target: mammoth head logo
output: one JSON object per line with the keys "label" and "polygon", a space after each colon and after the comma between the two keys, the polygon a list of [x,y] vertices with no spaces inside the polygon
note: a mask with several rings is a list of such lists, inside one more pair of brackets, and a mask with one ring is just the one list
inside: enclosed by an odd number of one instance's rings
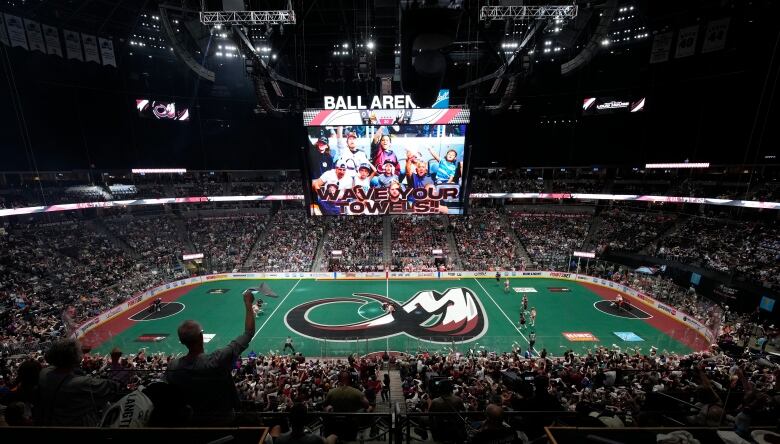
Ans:
{"label": "mammoth head logo", "polygon": [[[320,299],[299,305],[290,310],[285,317],[285,322],[290,329],[303,336],[312,338],[339,341],[350,341],[356,338],[367,339],[385,338],[402,334],[434,342],[466,342],[482,336],[487,331],[487,322],[481,302],[469,288],[451,288],[442,293],[434,290],[420,291],[405,303],[401,304],[384,296],[368,293],[355,293],[350,297],[341,297]],[[327,325],[314,322],[309,319],[309,311],[327,304],[341,303],[366,304],[377,301],[390,309],[381,315],[361,322],[339,325]]]}

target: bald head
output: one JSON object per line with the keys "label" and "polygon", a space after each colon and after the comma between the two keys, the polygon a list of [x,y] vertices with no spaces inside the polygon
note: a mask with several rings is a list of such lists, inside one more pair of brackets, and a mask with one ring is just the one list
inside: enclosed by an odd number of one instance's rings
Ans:
{"label": "bald head", "polygon": [[200,346],[202,348],[203,343],[202,328],[200,324],[193,320],[185,320],[179,327],[177,331],[180,342],[189,349]]}
{"label": "bald head", "polygon": [[352,381],[352,377],[350,372],[346,371],[341,371],[339,374],[339,381],[342,385],[349,386],[351,385]]}
{"label": "bald head", "polygon": [[503,408],[499,405],[493,404],[489,404],[486,409],[486,419],[488,423],[495,424],[501,424],[503,421],[503,412],[504,414]]}

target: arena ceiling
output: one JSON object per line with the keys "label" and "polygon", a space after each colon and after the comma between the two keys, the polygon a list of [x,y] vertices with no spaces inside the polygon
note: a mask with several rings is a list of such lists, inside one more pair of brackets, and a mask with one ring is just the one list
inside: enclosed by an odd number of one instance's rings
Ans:
{"label": "arena ceiling", "polygon": [[[528,41],[523,52],[527,57],[509,107],[502,115],[478,112],[497,105],[506,93],[506,80],[493,91],[493,79],[464,89],[460,86],[492,73],[504,65],[535,23],[527,21],[479,21],[481,6],[514,3],[465,0],[454,42],[445,49],[448,61],[445,85],[451,92],[451,103],[470,105],[475,111],[475,128],[485,128],[480,138],[491,145],[490,155],[474,160],[488,166],[493,162],[542,165],[565,164],[602,164],[633,160],[637,150],[644,158],[662,161],[692,160],[750,162],[762,159],[780,138],[768,123],[779,116],[773,91],[777,70],[778,2],[730,0],[619,0],[616,17],[609,26],[610,44],[600,49],[590,63],[570,75],[561,75],[560,64],[575,57],[593,34],[607,0],[579,4],[582,21],[547,22]],[[198,158],[197,168],[228,168],[264,143],[296,146],[299,142],[288,136],[299,123],[294,115],[286,123],[266,122],[256,113],[257,97],[232,40],[199,23],[196,13],[201,0],[169,1],[171,17],[191,53],[217,76],[213,83],[197,78],[175,55],[159,23],[160,0],[7,0],[0,2],[0,10],[62,28],[114,38],[119,70],[108,70],[62,62],[16,49],[9,51],[6,63],[15,74],[13,87],[4,72],[0,80],[0,130],[10,136],[0,143],[9,148],[37,144],[26,140],[25,131],[38,136],[37,146],[52,163],[67,167],[75,157],[78,164],[139,164],[152,161],[168,165]],[[320,106],[322,94],[369,95],[379,92],[378,77],[392,76],[394,93],[402,93],[396,70],[401,4],[394,0],[293,0],[298,23],[281,28],[257,26],[248,32],[277,73],[318,90],[312,94],[283,84],[275,104],[286,110]],[[731,19],[726,47],[721,51],[658,64],[649,63],[653,35],[698,24],[702,30],[710,20],[724,17]],[[128,103],[144,95],[189,103],[198,126],[167,128],[137,120]],[[648,96],[647,114],[632,120],[619,117],[586,121],[581,118],[582,97],[590,96]],[[519,160],[502,136],[511,127],[532,152]],[[11,96],[16,89],[24,99],[24,107],[37,111],[27,116],[28,129],[20,128]],[[253,0],[247,3],[252,10],[287,9],[287,0]],[[110,107],[124,117],[109,118],[110,113],[71,113],[73,102],[88,110]],[[212,164],[225,143],[235,148],[235,158],[220,164]],[[29,168],[29,155],[20,150],[11,168]],[[269,167],[299,167],[299,162],[270,160]],[[46,132],[35,128],[54,128],[59,132],[56,140]],[[555,4],[554,0],[524,4]],[[165,145],[165,151],[147,147]]]}

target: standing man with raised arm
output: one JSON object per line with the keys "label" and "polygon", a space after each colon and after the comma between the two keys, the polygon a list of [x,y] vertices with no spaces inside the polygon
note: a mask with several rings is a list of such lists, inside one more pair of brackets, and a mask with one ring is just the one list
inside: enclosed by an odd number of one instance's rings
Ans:
{"label": "standing man with raised arm", "polygon": [[365,164],[370,166],[371,168],[370,172],[374,172],[377,170],[371,164],[367,154],[358,148],[357,143],[358,138],[356,131],[348,131],[343,135],[343,127],[339,126],[336,131],[336,135],[337,145],[339,149],[338,154],[337,162],[343,161],[347,163],[347,167],[357,171],[361,165]]}
{"label": "standing man with raised arm", "polygon": [[240,355],[248,346],[255,332],[255,318],[252,308],[254,297],[250,289],[243,292],[244,318],[244,331],[227,345],[208,354],[204,352],[203,330],[199,323],[193,320],[185,320],[178,329],[179,340],[188,350],[188,355],[172,360],[164,375],[164,380],[178,389],[193,411],[192,423],[201,426],[232,426],[235,419],[235,410],[239,404],[239,398],[231,373],[234,364]]}

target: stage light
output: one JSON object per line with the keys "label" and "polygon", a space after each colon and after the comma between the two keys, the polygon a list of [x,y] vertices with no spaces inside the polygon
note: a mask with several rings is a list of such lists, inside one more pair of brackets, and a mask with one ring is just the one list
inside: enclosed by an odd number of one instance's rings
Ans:
{"label": "stage light", "polygon": [[368,41],[366,45],[368,49],[373,50],[375,46],[375,43],[372,41]]}
{"label": "stage light", "polygon": [[601,41],[601,45],[604,46],[608,46],[610,42],[608,39],[605,39]]}

